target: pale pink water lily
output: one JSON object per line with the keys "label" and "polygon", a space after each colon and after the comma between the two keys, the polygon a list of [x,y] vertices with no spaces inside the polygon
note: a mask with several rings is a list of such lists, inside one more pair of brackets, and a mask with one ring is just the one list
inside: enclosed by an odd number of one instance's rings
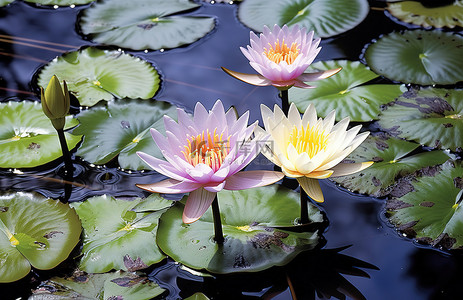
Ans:
{"label": "pale pink water lily", "polygon": [[324,119],[317,117],[315,108],[311,103],[307,108],[302,117],[294,104],[292,102],[287,117],[276,104],[273,113],[266,105],[261,105],[261,110],[265,131],[261,127],[256,128],[256,134],[271,134],[267,143],[270,149],[262,152],[267,158],[280,167],[286,176],[296,178],[303,189],[313,200],[323,203],[324,199],[318,179],[348,175],[362,170],[370,166],[374,162],[352,163],[344,163],[343,160],[367,138],[369,132],[358,133],[361,128],[360,124],[348,130],[349,118],[344,118],[335,125],[335,111],[330,112]]}
{"label": "pale pink water lily", "polygon": [[230,75],[247,83],[258,86],[267,86],[272,85],[282,90],[288,89],[293,86],[301,88],[311,88],[315,87],[304,83],[315,81],[329,77],[339,72],[342,68],[311,73],[304,73],[309,66],[314,60],[322,47],[318,47],[320,38],[313,40],[314,31],[307,32],[306,28],[296,25],[291,28],[285,25],[281,28],[276,24],[272,31],[265,25],[263,31],[258,37],[254,32],[250,32],[250,44],[246,49],[242,47],[240,48],[242,52],[250,62],[250,65],[260,74],[248,74],[232,71],[222,67],[222,69]]}
{"label": "pale pink water lily", "polygon": [[249,111],[238,118],[234,109],[230,109],[225,113],[222,101],[217,101],[211,111],[207,111],[202,104],[196,103],[193,119],[181,109],[177,109],[178,117],[178,123],[169,117],[164,115],[166,137],[154,129],[150,129],[153,138],[166,160],[159,159],[142,152],[137,152],[140,158],[156,171],[170,178],[156,183],[148,184],[139,184],[138,187],[156,193],[189,193],[182,218],[184,223],[191,223],[199,219],[211,205],[217,193],[223,189],[232,190],[239,190],[267,185],[275,182],[285,177],[281,172],[267,171],[240,171],[256,157],[259,152],[258,141],[251,138],[258,121],[248,126]]}

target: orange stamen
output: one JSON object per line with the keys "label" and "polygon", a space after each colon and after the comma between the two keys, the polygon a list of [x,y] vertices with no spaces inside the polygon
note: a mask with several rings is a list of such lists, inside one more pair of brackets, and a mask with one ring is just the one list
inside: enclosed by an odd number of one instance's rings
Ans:
{"label": "orange stamen", "polygon": [[273,47],[270,43],[268,44],[269,48],[264,48],[264,53],[268,59],[278,64],[284,60],[288,65],[293,63],[298,56],[300,51],[299,47],[300,45],[295,42],[292,43],[290,48],[285,42],[283,38],[281,45],[278,38]]}

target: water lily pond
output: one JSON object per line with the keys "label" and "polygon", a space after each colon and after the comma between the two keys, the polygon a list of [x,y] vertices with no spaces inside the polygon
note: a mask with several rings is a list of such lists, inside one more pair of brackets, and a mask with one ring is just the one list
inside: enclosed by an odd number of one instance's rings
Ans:
{"label": "water lily pond", "polygon": [[[0,0],[0,290],[4,299],[304,299],[459,299],[458,279],[462,269],[463,227],[461,205],[463,198],[463,92],[461,82],[463,78],[463,1],[315,0],[287,0],[283,1],[119,0]],[[63,159],[66,144],[72,160]],[[260,59],[263,51],[270,63]],[[70,96],[67,108],[66,88]]]}

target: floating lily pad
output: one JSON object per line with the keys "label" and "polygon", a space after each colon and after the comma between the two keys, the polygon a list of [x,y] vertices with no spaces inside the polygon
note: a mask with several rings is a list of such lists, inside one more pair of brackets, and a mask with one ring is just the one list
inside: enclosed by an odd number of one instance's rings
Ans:
{"label": "floating lily pad", "polygon": [[34,268],[47,270],[53,268],[66,259],[77,244],[81,233],[81,224],[77,215],[68,205],[52,199],[48,199],[38,194],[17,192],[0,194],[0,283],[16,281],[28,274],[31,269],[31,264]]}
{"label": "floating lily pad", "polygon": [[367,63],[373,71],[390,79],[406,83],[413,83],[422,85],[443,84],[453,84],[463,79],[463,41],[463,36],[447,32],[437,31],[411,30],[413,31],[394,32],[384,36],[375,42],[369,45],[365,52],[365,58]]}
{"label": "floating lily pad", "polygon": [[442,151],[430,151],[411,155],[411,153],[419,147],[418,144],[390,137],[380,135],[378,136],[370,136],[346,159],[355,162],[374,161],[374,164],[361,172],[350,175],[334,178],[332,180],[351,190],[379,197],[389,194],[391,191],[390,187],[396,182],[398,178],[414,172],[422,168],[442,164],[450,157]]}
{"label": "floating lily pad", "polygon": [[89,47],[82,50],[67,53],[62,56],[55,59],[41,70],[38,79],[38,85],[46,87],[51,77],[55,75],[62,80],[66,81],[70,92],[78,99],[81,105],[86,106],[92,106],[101,100],[111,100],[117,98],[135,98],[148,99],[153,97],[155,93],[159,88],[160,80],[157,72],[151,64],[138,58],[119,51],[102,50],[95,48]]}
{"label": "floating lily pad", "polygon": [[125,169],[139,170],[150,168],[135,154],[138,150],[161,158],[162,154],[154,142],[149,131],[150,128],[154,128],[162,132],[164,130],[163,115],[175,116],[175,108],[163,102],[158,102],[152,103],[147,101],[125,100],[120,100],[107,103],[107,107],[100,106],[81,112],[78,116],[81,125],[75,129],[74,133],[85,135],[83,143],[76,153],[87,161],[99,165],[107,163],[118,155],[119,165]]}
{"label": "floating lily pad", "polygon": [[431,27],[440,28],[444,27],[453,28],[457,26],[463,27],[463,1],[457,0],[452,3],[447,5],[436,7],[427,7],[420,2],[414,1],[406,1],[388,4],[387,9],[392,15],[401,21],[424,27]]}
{"label": "floating lily pad", "polygon": [[54,277],[41,284],[29,299],[31,300],[48,299],[100,299],[104,300],[121,299],[125,299],[150,300],[166,291],[155,283],[148,280],[147,276],[141,276],[134,273],[129,273],[118,271],[113,273],[97,274],[88,274],[78,271],[68,278],[64,278]]}
{"label": "floating lily pad", "polygon": [[196,293],[191,296],[185,299],[186,300],[209,300],[211,299],[207,297],[207,296],[202,293]]}
{"label": "floating lily pad", "polygon": [[394,135],[432,147],[447,149],[454,151],[462,151],[463,139],[463,90],[454,90],[427,88],[429,89],[413,90],[403,94],[400,98],[384,111],[379,122],[380,126]]}
{"label": "floating lily pad", "polygon": [[61,6],[80,5],[87,4],[96,0],[25,0],[26,2],[35,3],[42,5],[56,5]]}
{"label": "floating lily pad", "polygon": [[0,7],[2,7],[7,5],[13,2],[15,0],[0,0]]}
{"label": "floating lily pad", "polygon": [[123,0],[107,0],[96,3],[83,12],[80,25],[83,34],[88,35],[93,41],[104,44],[114,45],[135,50],[173,48],[193,43],[203,37],[215,27],[215,18],[194,16],[179,16],[178,14],[201,6],[191,1],[179,0],[133,0],[129,1]]}
{"label": "floating lily pad", "polygon": [[355,27],[365,19],[369,11],[369,6],[367,0],[353,0],[349,1],[339,0],[285,0],[279,1],[257,0],[247,0],[240,4],[238,14],[240,21],[252,29],[256,31],[262,32],[264,24],[273,29],[274,23],[282,26],[286,24],[289,26],[297,24],[310,30],[314,30],[316,36],[323,37],[330,37],[347,31]]}
{"label": "floating lily pad", "polygon": [[[205,269],[214,273],[251,272],[263,270],[273,266],[286,264],[302,251],[314,248],[318,244],[319,240],[317,232],[310,232],[296,233],[275,228],[272,226],[293,226],[300,213],[299,194],[277,185],[238,191],[221,191],[218,196],[225,241],[220,247],[213,241],[214,231],[213,219],[211,209],[206,212],[201,219],[191,224],[185,224],[181,221],[184,206],[180,201],[162,215],[157,238],[157,242],[162,251],[175,260],[193,269]],[[323,218],[318,209],[314,205],[309,205],[309,213],[310,219],[314,224],[322,222]]]}
{"label": "floating lily pad", "polygon": [[[92,273],[100,273],[109,271],[113,269],[131,271],[145,268],[166,258],[160,251],[155,242],[158,222],[161,215],[173,202],[165,200],[157,194],[153,194],[144,200],[138,198],[132,201],[112,198],[106,195],[93,197],[83,202],[76,202],[71,205],[75,208],[84,227],[83,256],[79,265],[82,270]],[[135,208],[142,202],[159,202],[161,203],[143,204],[145,206],[160,205],[157,211],[147,211],[146,207],[141,213]]]}
{"label": "floating lily pad", "polygon": [[314,89],[301,89],[295,88],[289,89],[289,98],[291,102],[294,102],[300,111],[304,112],[307,107],[310,103],[314,104],[320,116],[325,117],[331,110],[336,109],[336,119],[339,120],[349,116],[352,121],[358,121],[363,122],[377,119],[379,114],[381,105],[392,101],[406,90],[403,85],[383,84],[379,84],[361,85],[380,76],[373,72],[367,67],[359,62],[355,62],[343,60],[337,61],[327,61],[314,63],[306,72],[313,72],[316,70],[326,70],[335,69],[341,67],[343,68],[340,72],[326,79],[309,84],[317,87]]}
{"label": "floating lily pad", "polygon": [[[45,115],[39,102],[24,101],[20,102],[12,101],[0,104],[0,168],[27,168],[36,167],[50,162],[62,157],[62,153],[58,135],[50,121]],[[66,138],[69,149],[73,149],[81,141],[81,136],[65,133]],[[66,130],[78,124],[77,120],[70,116],[66,118]]]}
{"label": "floating lily pad", "polygon": [[462,206],[463,192],[463,169],[460,163],[446,163],[441,168],[437,168],[426,174],[417,180],[411,180],[406,183],[409,187],[410,192],[400,197],[389,200],[387,204],[387,209],[390,216],[389,220],[395,225],[397,229],[412,238],[416,238],[418,241],[447,249],[452,249],[463,248],[463,210]]}

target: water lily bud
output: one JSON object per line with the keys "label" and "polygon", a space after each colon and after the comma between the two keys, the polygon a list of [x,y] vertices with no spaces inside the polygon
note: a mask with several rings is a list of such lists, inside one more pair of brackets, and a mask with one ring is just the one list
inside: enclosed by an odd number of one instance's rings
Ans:
{"label": "water lily bud", "polygon": [[59,130],[64,128],[65,122],[65,116],[68,114],[70,106],[70,98],[66,83],[64,80],[62,88],[58,78],[54,75],[51,79],[48,85],[45,90],[41,87],[41,98],[42,108],[45,114],[51,121],[55,129]]}

